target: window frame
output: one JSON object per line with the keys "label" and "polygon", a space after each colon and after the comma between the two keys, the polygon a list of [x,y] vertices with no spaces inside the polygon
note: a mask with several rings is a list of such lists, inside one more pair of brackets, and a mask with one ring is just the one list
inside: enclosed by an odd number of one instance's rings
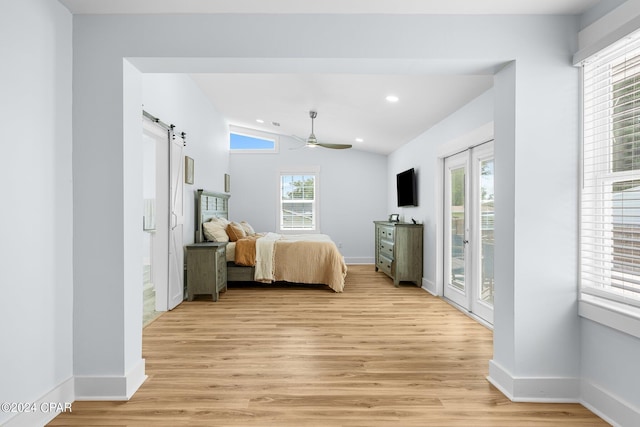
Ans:
{"label": "window frame", "polygon": [[[277,184],[278,188],[277,193],[278,200],[277,201],[276,228],[280,234],[316,234],[320,233],[320,166],[309,166],[307,167],[291,167],[281,168],[277,174]],[[282,206],[284,201],[282,191],[282,176],[314,176],[314,198],[312,203],[313,209],[313,228],[283,228],[283,210]]]}
{"label": "window frame", "polygon": [[[621,160],[614,155],[614,149],[624,142],[616,142],[614,122],[624,113],[616,112],[615,84],[640,75],[640,70],[635,59],[640,58],[640,31],[616,42],[582,62],[582,109],[581,174],[582,178],[579,209],[580,238],[579,247],[579,290],[578,313],[582,317],[631,335],[640,338],[640,296],[633,291],[627,291],[627,296],[616,288],[626,286],[629,278],[623,279],[622,285],[613,283],[618,275],[640,276],[640,272],[632,275],[627,269],[615,272],[616,245],[615,228],[625,224],[615,220],[616,214],[615,195],[624,191],[612,189],[616,184],[640,180],[640,167],[636,170],[616,170],[614,162]],[[624,63],[623,69],[630,72],[618,77],[619,67]],[[597,66],[601,69],[591,74],[587,68]],[[599,95],[589,96],[598,88]],[[624,252],[618,252],[618,257],[624,257]],[[587,277],[594,270],[594,277]],[[640,109],[636,106],[631,111]]]}
{"label": "window frame", "polygon": [[[229,152],[232,154],[275,154],[279,153],[279,135],[258,130],[234,125],[229,125]],[[231,134],[235,134],[268,141],[273,141],[275,147],[266,149],[231,149]]]}

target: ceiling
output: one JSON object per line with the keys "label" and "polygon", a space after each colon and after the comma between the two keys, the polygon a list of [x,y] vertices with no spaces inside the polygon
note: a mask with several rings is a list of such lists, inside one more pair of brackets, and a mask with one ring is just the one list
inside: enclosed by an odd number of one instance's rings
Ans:
{"label": "ceiling", "polygon": [[[192,76],[217,109],[229,120],[230,124],[286,135],[295,135],[306,139],[311,130],[310,110],[318,112],[314,125],[315,134],[320,142],[351,144],[358,149],[387,154],[419,135],[457,109],[492,86],[492,76],[359,75],[355,74],[198,74]],[[384,99],[389,95],[395,95],[400,99],[393,104]],[[255,121],[263,119],[264,125]],[[273,122],[280,124],[274,127]]]}
{"label": "ceiling", "polygon": [[[191,74],[192,78],[230,124],[285,135],[294,135],[306,138],[311,131],[310,109],[318,112],[315,122],[315,134],[320,142],[353,144],[354,148],[377,153],[388,154],[422,133],[492,86],[492,75],[484,75],[316,74],[311,73],[291,74],[218,74]],[[580,14],[597,4],[598,0],[309,0],[58,0],[74,14],[245,13],[346,13],[437,14]],[[398,102],[390,103],[384,99],[388,94],[399,97]]]}
{"label": "ceiling", "polygon": [[58,0],[74,14],[92,14],[179,13],[355,13],[444,14],[580,14],[596,4],[600,0]]}

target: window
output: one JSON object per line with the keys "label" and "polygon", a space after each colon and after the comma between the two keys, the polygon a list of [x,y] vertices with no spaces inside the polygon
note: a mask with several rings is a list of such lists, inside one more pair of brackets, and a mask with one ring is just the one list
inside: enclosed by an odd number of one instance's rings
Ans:
{"label": "window", "polygon": [[583,183],[581,207],[581,293],[630,306],[640,307],[640,35],[633,35],[612,45],[585,62],[583,68],[584,76]]}
{"label": "window", "polygon": [[317,172],[280,172],[280,200],[279,229],[282,231],[318,231],[318,219],[317,215],[318,209],[317,197],[318,193],[318,176]]}
{"label": "window", "polygon": [[242,128],[234,126],[230,126],[230,151],[234,153],[276,153],[278,150],[278,145],[279,139],[277,135],[246,128]]}

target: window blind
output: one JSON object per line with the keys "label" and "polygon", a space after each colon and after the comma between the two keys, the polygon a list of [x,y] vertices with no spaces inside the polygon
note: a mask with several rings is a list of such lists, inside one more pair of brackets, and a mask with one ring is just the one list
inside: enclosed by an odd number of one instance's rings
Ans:
{"label": "window blind", "polygon": [[299,175],[281,174],[280,179],[280,230],[316,230],[316,195],[317,177],[311,174],[305,175]]}
{"label": "window blind", "polygon": [[583,182],[581,200],[581,288],[582,292],[633,305],[640,306],[640,34],[634,34],[610,46],[587,60],[583,64],[583,119]]}

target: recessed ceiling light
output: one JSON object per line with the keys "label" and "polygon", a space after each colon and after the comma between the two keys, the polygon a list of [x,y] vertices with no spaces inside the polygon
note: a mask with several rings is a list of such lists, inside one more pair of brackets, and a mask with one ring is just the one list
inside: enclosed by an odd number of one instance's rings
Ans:
{"label": "recessed ceiling light", "polygon": [[355,141],[360,143],[365,141],[361,138],[356,138]]}
{"label": "recessed ceiling light", "polygon": [[256,122],[260,123],[264,123],[264,120],[260,119],[256,119]]}
{"label": "recessed ceiling light", "polygon": [[399,98],[397,96],[393,95],[388,95],[385,99],[389,102],[394,103],[399,101]]}

